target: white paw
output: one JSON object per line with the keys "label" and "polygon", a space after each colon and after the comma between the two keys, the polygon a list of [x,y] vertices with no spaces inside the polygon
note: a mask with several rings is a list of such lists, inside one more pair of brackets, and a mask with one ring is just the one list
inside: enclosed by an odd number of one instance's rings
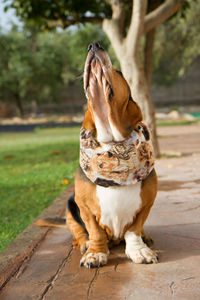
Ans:
{"label": "white paw", "polygon": [[135,250],[134,247],[132,250],[130,246],[127,250],[126,248],[126,255],[134,262],[138,264],[145,263],[149,264],[150,263],[156,263],[158,262],[158,258],[155,252],[146,246],[140,249]]}
{"label": "white paw", "polygon": [[158,262],[158,258],[156,252],[152,250],[143,242],[141,237],[140,236],[136,236],[133,232],[128,232],[125,234],[126,246],[126,255],[134,262],[138,264],[145,263],[149,264],[150,263],[156,263]]}
{"label": "white paw", "polygon": [[84,254],[80,261],[80,266],[86,266],[84,267],[88,268],[100,267],[107,264],[108,255],[105,253],[94,253],[91,252]]}

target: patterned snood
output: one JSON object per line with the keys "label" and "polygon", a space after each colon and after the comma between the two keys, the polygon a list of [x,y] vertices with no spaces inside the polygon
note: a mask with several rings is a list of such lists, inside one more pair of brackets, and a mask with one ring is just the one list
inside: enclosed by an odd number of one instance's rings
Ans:
{"label": "patterned snood", "polygon": [[94,183],[105,187],[114,186],[120,186],[133,184],[146,178],[152,170],[154,165],[154,153],[149,131],[147,127],[144,123],[140,122],[137,128],[132,131],[128,138],[120,142],[99,143],[91,132],[83,128],[81,129],[80,138],[80,166],[87,177]]}

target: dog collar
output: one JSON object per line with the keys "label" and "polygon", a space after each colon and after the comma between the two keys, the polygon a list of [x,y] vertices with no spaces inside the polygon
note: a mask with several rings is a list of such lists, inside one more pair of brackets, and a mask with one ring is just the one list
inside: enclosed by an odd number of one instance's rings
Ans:
{"label": "dog collar", "polygon": [[91,132],[83,128],[81,129],[80,136],[80,166],[87,177],[95,184],[106,187],[135,184],[136,182],[144,180],[152,170],[154,165],[154,153],[152,143],[151,143],[149,131],[147,127],[144,123],[140,122],[138,127],[132,131],[128,138],[120,142],[102,143],[98,142]]}

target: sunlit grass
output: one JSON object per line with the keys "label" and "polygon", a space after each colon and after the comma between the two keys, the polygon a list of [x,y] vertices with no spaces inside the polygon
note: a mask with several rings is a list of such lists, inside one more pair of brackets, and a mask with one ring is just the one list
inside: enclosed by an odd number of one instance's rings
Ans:
{"label": "sunlit grass", "polygon": [[7,245],[33,221],[42,211],[46,207],[60,194],[66,189],[68,185],[62,183],[65,178],[64,183],[72,183],[75,171],[78,165],[79,147],[79,128],[55,128],[57,129],[37,130],[33,133],[23,133],[1,134],[0,137],[0,251],[3,251]]}

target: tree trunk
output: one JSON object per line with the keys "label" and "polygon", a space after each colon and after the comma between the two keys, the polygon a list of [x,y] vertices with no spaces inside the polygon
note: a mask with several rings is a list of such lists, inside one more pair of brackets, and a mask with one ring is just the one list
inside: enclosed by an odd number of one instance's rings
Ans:
{"label": "tree trunk", "polygon": [[24,116],[24,111],[21,100],[19,94],[15,94],[14,97],[17,109],[17,114],[18,112],[19,117],[23,118]]}
{"label": "tree trunk", "polygon": [[[149,96],[150,96],[152,80],[153,62],[153,51],[155,36],[156,30],[155,28],[151,30],[146,34],[146,35],[144,51],[144,68],[145,76],[147,84],[148,92]],[[160,151],[157,136],[156,120],[155,115],[155,109],[154,104],[150,98],[151,106],[153,107],[151,108],[153,116],[152,121],[153,126],[152,127],[152,136],[154,137],[153,141],[156,157],[159,157],[160,155]]]}
{"label": "tree trunk", "polygon": [[[148,84],[141,61],[140,62],[139,51],[141,38],[144,32],[144,18],[146,13],[147,7],[147,0],[134,0],[133,2],[131,22],[126,36],[123,36],[120,30],[120,24],[116,16],[115,11],[116,9],[114,5],[115,1],[108,1],[112,6],[113,11],[112,20],[104,20],[103,24],[103,28],[105,32],[108,36],[121,66],[121,69],[130,87],[133,99],[138,103],[142,111],[144,119],[151,131],[153,142],[154,149],[156,157],[160,156],[159,155],[159,149],[157,139],[156,131],[155,112],[153,103],[150,98]],[[123,13],[122,9],[118,6],[119,11],[117,16]]]}

